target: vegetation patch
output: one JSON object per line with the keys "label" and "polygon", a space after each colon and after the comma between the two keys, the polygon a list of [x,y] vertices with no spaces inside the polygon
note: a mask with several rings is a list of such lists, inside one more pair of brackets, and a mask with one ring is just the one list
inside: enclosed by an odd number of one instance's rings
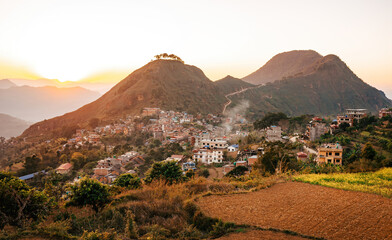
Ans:
{"label": "vegetation patch", "polygon": [[347,190],[378,194],[379,195],[390,198],[392,197],[392,168],[385,168],[375,172],[353,173],[345,173],[323,174],[305,174],[301,175],[293,176],[293,180],[303,182],[324,186]]}

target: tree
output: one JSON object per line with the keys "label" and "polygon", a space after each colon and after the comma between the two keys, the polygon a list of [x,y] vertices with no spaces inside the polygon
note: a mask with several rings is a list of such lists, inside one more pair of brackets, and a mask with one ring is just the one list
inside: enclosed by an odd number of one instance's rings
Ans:
{"label": "tree", "polygon": [[345,122],[344,122],[340,124],[339,127],[341,130],[346,131],[346,129],[350,127],[350,124]]}
{"label": "tree", "polygon": [[120,175],[114,182],[114,185],[127,188],[136,189],[141,187],[141,182],[140,178],[136,175],[128,173]]}
{"label": "tree", "polygon": [[276,124],[281,120],[288,119],[287,115],[281,112],[277,113],[268,113],[260,120],[254,122],[254,128],[257,129],[263,129]]}
{"label": "tree", "polygon": [[72,154],[71,161],[73,164],[74,169],[77,170],[78,170],[84,166],[84,165],[87,161],[86,157],[81,153],[79,152],[75,152]]}
{"label": "tree", "polygon": [[33,173],[38,171],[38,167],[41,160],[40,158],[39,158],[35,155],[33,155],[33,156],[25,158],[25,162],[23,166],[24,168],[22,172],[25,174]]}
{"label": "tree", "polygon": [[228,173],[227,172],[226,176],[235,177],[241,176],[245,174],[246,171],[248,171],[248,168],[244,166],[238,166],[236,167]]}
{"label": "tree", "polygon": [[91,205],[96,212],[106,203],[109,202],[109,192],[107,186],[102,184],[96,180],[88,178],[84,178],[74,185],[70,185],[71,194],[70,197],[70,201],[67,203],[68,205],[79,206]]}
{"label": "tree", "polygon": [[54,204],[53,199],[49,198],[45,193],[30,187],[23,181],[5,172],[0,172],[0,230],[7,224],[21,227],[27,219],[39,220],[40,219],[47,215]]}
{"label": "tree", "polygon": [[361,157],[369,160],[373,160],[375,157],[377,153],[371,144],[371,143],[367,142],[369,143],[366,143],[362,150]]}
{"label": "tree", "polygon": [[163,180],[167,183],[170,184],[180,182],[184,180],[184,179],[181,168],[177,165],[175,161],[171,161],[163,163],[157,162],[159,163],[154,163],[153,165],[147,174],[146,181],[148,183],[153,181],[154,180]]}

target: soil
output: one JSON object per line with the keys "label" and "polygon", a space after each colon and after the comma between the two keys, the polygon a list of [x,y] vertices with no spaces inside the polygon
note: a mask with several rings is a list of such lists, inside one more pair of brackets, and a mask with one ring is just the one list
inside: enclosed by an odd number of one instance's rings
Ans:
{"label": "soil", "polygon": [[269,231],[253,230],[252,231],[241,233],[234,233],[218,238],[218,240],[233,240],[231,239],[240,240],[274,240],[278,239],[285,240],[300,240],[309,239],[307,238],[303,238],[298,236],[294,236],[283,233]]}
{"label": "soil", "polygon": [[219,195],[208,196],[198,200],[198,204],[204,213],[212,217],[217,217],[225,221],[267,228],[275,228],[283,230],[290,230],[304,235],[332,239],[392,239],[392,200],[378,195],[335,189],[298,182],[290,182],[277,184],[267,189],[245,194]]}

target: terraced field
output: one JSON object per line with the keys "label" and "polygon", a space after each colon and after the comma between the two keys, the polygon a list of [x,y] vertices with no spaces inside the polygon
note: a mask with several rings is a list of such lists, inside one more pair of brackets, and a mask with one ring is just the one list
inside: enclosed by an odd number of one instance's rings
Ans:
{"label": "terraced field", "polygon": [[226,195],[215,195],[204,197],[198,200],[198,204],[207,215],[220,218],[225,221],[265,228],[272,228],[292,231],[304,235],[328,239],[392,239],[392,200],[378,195],[358,192],[354,192],[297,182],[275,184],[270,188],[251,193]]}

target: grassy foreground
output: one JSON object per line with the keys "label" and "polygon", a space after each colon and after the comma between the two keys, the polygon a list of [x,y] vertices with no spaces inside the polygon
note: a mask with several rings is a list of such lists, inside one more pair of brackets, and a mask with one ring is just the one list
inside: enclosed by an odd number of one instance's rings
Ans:
{"label": "grassy foreground", "polygon": [[359,191],[361,192],[372,193],[384,196],[385,197],[392,198],[392,168],[385,168],[375,172],[357,173],[346,173],[324,174],[306,174],[295,176],[293,176],[293,180],[303,182],[346,190]]}

